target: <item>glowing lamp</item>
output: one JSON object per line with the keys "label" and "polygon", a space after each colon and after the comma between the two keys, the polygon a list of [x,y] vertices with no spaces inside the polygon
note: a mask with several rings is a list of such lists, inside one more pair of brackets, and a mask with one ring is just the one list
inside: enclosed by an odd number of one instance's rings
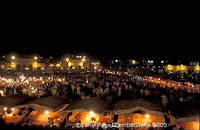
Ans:
{"label": "glowing lamp", "polygon": [[47,116],[49,113],[49,111],[47,110],[44,112]]}
{"label": "glowing lamp", "polygon": [[11,56],[11,59],[14,60],[15,60],[16,57],[15,56]]}
{"label": "glowing lamp", "polygon": [[69,58],[64,59],[68,62],[69,60]]}
{"label": "glowing lamp", "polygon": [[60,67],[60,64],[56,64],[56,67]]}
{"label": "glowing lamp", "polygon": [[147,114],[146,113],[145,118],[150,118],[150,116],[151,115]]}
{"label": "glowing lamp", "polygon": [[90,116],[94,116],[96,114],[92,111],[90,111],[89,114]]}
{"label": "glowing lamp", "polygon": [[14,111],[15,109],[16,108],[11,108],[11,111]]}
{"label": "glowing lamp", "polygon": [[136,61],[134,60],[132,60],[132,64],[136,64]]}
{"label": "glowing lamp", "polygon": [[37,60],[39,58],[36,56],[35,55],[34,60]]}
{"label": "glowing lamp", "polygon": [[85,62],[87,60],[83,58],[82,57],[82,61]]}
{"label": "glowing lamp", "polygon": [[7,111],[8,108],[6,107],[5,106],[3,110],[6,111]]}

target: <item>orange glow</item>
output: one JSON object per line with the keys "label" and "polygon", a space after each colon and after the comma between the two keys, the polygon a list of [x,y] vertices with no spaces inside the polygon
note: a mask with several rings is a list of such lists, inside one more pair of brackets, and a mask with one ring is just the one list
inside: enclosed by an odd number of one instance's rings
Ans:
{"label": "orange glow", "polygon": [[74,66],[73,65],[73,63],[72,62],[68,62],[68,67]]}
{"label": "orange glow", "polygon": [[33,68],[38,68],[38,64],[39,63],[35,62],[32,64]]}
{"label": "orange glow", "polygon": [[200,70],[200,66],[198,65],[197,64],[194,68],[195,72],[199,72]]}
{"label": "orange glow", "polygon": [[11,62],[11,68],[16,68],[16,63],[15,62]]}
{"label": "orange glow", "polygon": [[181,126],[186,129],[197,130],[199,130],[200,126],[199,128],[200,124],[198,121],[194,121],[192,122],[184,122],[180,123]]}
{"label": "orange glow", "polygon": [[56,68],[57,66],[58,68],[62,66],[60,64],[56,64]]}
{"label": "orange glow", "polygon": [[15,60],[16,57],[15,56],[11,56],[11,59],[14,60]]}
{"label": "orange glow", "polygon": [[81,62],[80,61],[79,66],[83,67],[83,62]]}
{"label": "orange glow", "polygon": [[163,123],[164,121],[164,117],[160,116],[159,117],[157,116],[152,115],[148,114],[141,114],[135,113],[137,114],[131,114],[119,115],[118,123],[124,124],[125,123],[141,124],[156,123]]}
{"label": "orange glow", "polygon": [[187,69],[186,66],[181,65],[180,67],[179,65],[180,71],[185,71]]}
{"label": "orange glow", "polygon": [[69,58],[64,59],[68,62],[69,60]]}
{"label": "orange glow", "polygon": [[166,69],[169,71],[171,71],[175,68],[171,65],[167,65]]}
{"label": "orange glow", "polygon": [[82,62],[85,62],[87,60],[85,59],[83,57]]}
{"label": "orange glow", "polygon": [[49,113],[49,111],[47,110],[44,112],[47,116]]}
{"label": "orange glow", "polygon": [[5,108],[2,110],[7,111],[7,107],[3,107]]}

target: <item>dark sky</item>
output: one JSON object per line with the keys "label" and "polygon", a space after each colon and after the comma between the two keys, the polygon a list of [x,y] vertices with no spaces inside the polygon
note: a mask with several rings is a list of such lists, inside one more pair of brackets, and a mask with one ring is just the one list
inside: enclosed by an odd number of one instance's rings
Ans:
{"label": "dark sky", "polygon": [[174,20],[167,20],[166,18],[157,20],[143,19],[132,20],[131,18],[117,18],[119,17],[102,19],[98,17],[94,19],[80,19],[83,17],[76,19],[66,19],[48,17],[48,18],[39,17],[35,16],[35,17],[22,18],[17,16],[13,17],[9,16],[12,20],[5,20],[2,26],[2,33],[0,41],[0,55],[12,52],[16,52],[22,54],[30,54],[34,53],[46,56],[50,55],[53,56],[59,56],[68,53],[74,53],[85,52],[95,56],[104,58],[115,57],[119,57],[123,58],[130,57],[163,57],[167,56],[173,58],[177,57],[199,58],[199,46],[195,45],[197,43],[195,39],[197,30],[194,24],[187,23],[180,20],[176,21]]}

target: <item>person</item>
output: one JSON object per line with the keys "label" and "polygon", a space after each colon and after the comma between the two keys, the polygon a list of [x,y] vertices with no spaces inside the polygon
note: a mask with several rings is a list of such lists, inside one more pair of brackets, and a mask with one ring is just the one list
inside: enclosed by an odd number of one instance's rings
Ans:
{"label": "person", "polygon": [[121,95],[121,87],[119,85],[118,90],[118,97],[122,96]]}
{"label": "person", "polygon": [[171,111],[168,111],[167,115],[166,116],[166,117],[168,120],[169,121],[167,126],[169,127],[166,129],[175,130],[180,130],[181,128],[179,124],[177,123],[175,118],[172,114]]}
{"label": "person", "polygon": [[51,128],[54,124],[54,122],[52,118],[50,117],[48,117],[48,124]]}
{"label": "person", "polygon": [[166,95],[162,95],[161,97],[162,99],[162,103],[165,109],[166,107],[167,109],[168,99]]}

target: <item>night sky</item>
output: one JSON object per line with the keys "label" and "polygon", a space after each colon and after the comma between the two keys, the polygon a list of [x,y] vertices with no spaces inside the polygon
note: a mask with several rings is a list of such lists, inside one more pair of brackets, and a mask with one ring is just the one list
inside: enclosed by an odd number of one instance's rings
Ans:
{"label": "night sky", "polygon": [[151,21],[137,20],[136,23],[132,23],[130,19],[126,21],[112,20],[99,20],[94,19],[91,21],[71,20],[67,22],[59,19],[50,20],[38,19],[31,18],[31,19],[16,20],[16,19],[6,21],[2,29],[0,54],[3,55],[13,52],[24,54],[38,54],[44,56],[53,56],[58,57],[68,53],[80,53],[84,52],[95,57],[105,58],[120,57],[118,58],[151,57],[164,57],[188,59],[199,59],[200,55],[199,46],[195,45],[197,43],[195,39],[197,35],[193,29],[192,25],[188,26],[184,23],[168,21],[157,21],[155,22]]}

